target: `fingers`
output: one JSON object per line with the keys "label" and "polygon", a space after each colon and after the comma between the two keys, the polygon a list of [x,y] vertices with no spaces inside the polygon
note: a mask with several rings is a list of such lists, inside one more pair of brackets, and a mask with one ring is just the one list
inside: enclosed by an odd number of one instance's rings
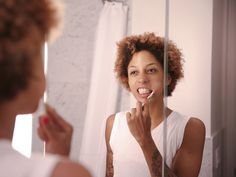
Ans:
{"label": "fingers", "polygon": [[137,100],[136,107],[137,108],[132,108],[131,111],[126,113],[126,117],[129,124],[132,120],[133,121],[137,123],[140,123],[140,125],[144,124],[144,120],[145,122],[146,118],[150,118],[149,113],[149,103],[148,101],[144,103],[143,107],[142,104],[142,103],[138,101]]}
{"label": "fingers", "polygon": [[42,126],[41,126],[37,128],[37,132],[41,140],[47,142],[48,140],[48,138],[45,132],[45,130],[44,132]]}
{"label": "fingers", "polygon": [[51,121],[53,120],[50,120],[49,116],[45,115],[42,116],[41,115],[39,119],[40,125],[40,127],[38,129],[38,134],[42,140],[47,141],[48,139],[52,139],[56,137],[57,136],[57,132],[61,130]]}
{"label": "fingers", "polygon": [[69,140],[72,136],[73,130],[72,126],[59,115],[51,106],[47,105],[45,105],[46,111],[46,115],[41,116],[40,119],[40,128],[38,131],[38,133],[41,139],[46,140],[54,139],[59,137],[62,136],[66,136]]}
{"label": "fingers", "polygon": [[136,106],[136,112],[135,113],[137,114],[132,114],[137,116],[139,117],[142,116],[140,117],[145,117],[149,116],[149,102],[147,101],[143,103],[143,106],[141,102],[137,101]]}
{"label": "fingers", "polygon": [[137,101],[136,104],[136,115],[141,115],[142,113],[142,106],[141,102]]}
{"label": "fingers", "polygon": [[146,117],[145,118],[145,114],[148,115],[149,115],[149,109],[148,104],[145,104],[144,106],[144,110],[142,110],[142,106],[141,102],[137,102],[136,104],[136,108],[132,108],[131,111],[126,113],[126,116],[128,127],[130,131],[133,136],[141,146],[143,143],[144,145],[146,137],[149,137],[150,135],[151,125],[150,116]]}
{"label": "fingers", "polygon": [[130,115],[129,114],[130,118],[134,117],[132,118],[138,117],[149,116],[149,103],[148,101],[143,104],[145,105],[142,105],[142,103],[138,101],[136,103],[136,108],[132,108],[131,111],[131,113],[129,113]]}
{"label": "fingers", "polygon": [[126,116],[128,123],[132,121],[134,118],[135,113],[136,115],[136,110],[137,109],[133,108],[132,107],[131,112],[127,112],[126,115]]}
{"label": "fingers", "polygon": [[52,107],[47,104],[45,105],[46,107],[46,111],[47,113],[51,118],[54,122],[56,124],[61,128],[67,132],[73,132],[73,130],[72,126],[59,115]]}
{"label": "fingers", "polygon": [[144,118],[145,117],[149,117],[149,102],[148,101],[144,104],[143,113]]}
{"label": "fingers", "polygon": [[38,134],[41,140],[46,141],[46,151],[50,153],[52,153],[64,155],[69,155],[70,149],[71,140],[73,131],[72,126],[67,122],[51,107],[47,105],[46,108],[46,114],[42,116],[40,116],[39,121],[40,121],[40,125],[38,129]]}
{"label": "fingers", "polygon": [[131,110],[131,116],[134,116],[136,114],[136,110],[137,109],[133,108]]}
{"label": "fingers", "polygon": [[131,113],[129,112],[127,112],[126,115],[127,122],[129,123],[131,119]]}

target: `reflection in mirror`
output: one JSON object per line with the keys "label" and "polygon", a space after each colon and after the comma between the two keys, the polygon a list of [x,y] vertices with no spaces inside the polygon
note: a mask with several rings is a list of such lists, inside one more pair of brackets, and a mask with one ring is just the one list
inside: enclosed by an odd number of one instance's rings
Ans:
{"label": "reflection in mirror", "polygon": [[[209,136],[211,115],[211,68],[211,42],[212,44],[211,37],[212,32],[211,25],[212,16],[210,11],[212,4],[204,1],[193,2],[186,1],[170,2],[169,32],[169,36],[182,50],[183,56],[185,60],[184,67],[184,78],[177,86],[176,90],[173,94],[173,96],[168,99],[168,107],[171,107],[185,115],[189,115],[200,118],[205,123],[207,136]],[[184,132],[183,143],[179,145],[179,152],[176,154],[177,160],[180,153],[182,158],[186,155],[181,153],[181,149],[188,147],[191,148],[186,141],[191,136],[191,145],[198,142],[196,140],[200,137],[201,131],[197,131],[197,128],[190,128],[194,119],[190,119],[185,127]],[[200,176],[209,176],[212,172],[210,168],[211,162],[210,157],[207,157],[208,153],[208,139],[206,139],[206,143],[204,151],[204,156],[201,168]],[[199,153],[196,150],[197,145],[194,145],[195,152],[191,150],[192,154],[192,164],[188,162],[188,169],[195,165],[195,170],[191,169],[191,176],[199,172],[196,166],[202,158],[194,159],[194,152]],[[197,137],[194,138],[194,131],[190,132],[194,129],[197,133]],[[167,143],[167,149],[172,148]],[[186,24],[188,24],[188,28],[186,30]],[[180,6],[180,4],[185,4],[184,6]],[[197,13],[201,10],[201,14]],[[168,122],[172,122],[170,118]],[[168,135],[166,139],[170,138]],[[203,44],[202,41],[206,41]]]}
{"label": "reflection in mirror", "polygon": [[[169,38],[173,40],[182,50],[185,62],[184,65],[184,79],[178,85],[172,97],[168,101],[168,106],[173,107],[186,115],[200,118],[204,123],[206,127],[206,137],[201,168],[199,176],[232,176],[234,167],[232,164],[232,153],[228,152],[224,143],[227,142],[227,147],[235,147],[235,141],[229,142],[230,130],[230,126],[226,122],[235,122],[229,115],[228,111],[229,101],[229,95],[234,95],[233,92],[227,94],[227,88],[232,87],[230,78],[232,78],[232,70],[227,74],[226,67],[228,68],[233,52],[229,50],[233,43],[231,37],[236,34],[230,30],[236,25],[232,22],[233,16],[235,19],[235,1],[228,0],[220,1],[189,1],[181,0],[179,1],[170,1],[169,34]],[[222,154],[227,154],[226,159]],[[228,134],[224,135],[225,130]],[[231,83],[227,85],[226,83]]]}
{"label": "reflection in mirror", "polygon": [[[106,118],[115,112],[130,110],[130,107],[135,107],[136,103],[129,93],[119,87],[115,80],[113,71],[116,55],[116,47],[115,43],[126,35],[139,34],[146,32],[153,32],[159,36],[165,36],[165,0],[150,0],[146,2],[139,0],[125,0],[119,3],[98,0],[94,1],[76,0],[67,0],[65,4],[65,26],[63,34],[53,46],[49,46],[48,77],[48,102],[54,106],[74,127],[74,133],[71,152],[71,158],[84,162],[95,176],[102,176],[105,170],[106,155],[105,139],[104,134]],[[185,61],[183,65],[184,77],[177,85],[172,97],[168,97],[168,107],[185,115],[189,115],[201,119],[206,127],[206,138],[202,164],[199,176],[222,176],[223,161],[222,156],[224,149],[223,144],[223,135],[226,113],[229,108],[222,103],[223,98],[228,95],[228,90],[221,86],[228,82],[223,79],[231,76],[224,67],[230,68],[225,59],[221,67],[221,58],[234,55],[231,49],[229,52],[227,46],[234,44],[229,36],[236,36],[234,32],[230,31],[230,26],[235,25],[232,20],[235,15],[233,0],[215,1],[194,1],[181,0],[170,2],[169,21],[169,39],[173,41],[181,51]],[[42,150],[43,146],[34,133],[33,138],[33,151]],[[235,112],[231,111],[229,121],[233,122],[232,118]],[[234,92],[230,91],[232,100]],[[33,122],[35,129],[38,123]],[[224,103],[232,101],[226,99]],[[167,149],[172,147],[167,144]],[[230,166],[231,172],[234,166]],[[225,132],[230,132],[227,128]]]}

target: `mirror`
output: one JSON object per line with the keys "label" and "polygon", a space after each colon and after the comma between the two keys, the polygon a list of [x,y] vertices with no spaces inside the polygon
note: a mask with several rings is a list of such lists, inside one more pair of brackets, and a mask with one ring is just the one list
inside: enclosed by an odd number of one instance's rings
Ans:
{"label": "mirror", "polygon": [[[235,51],[232,47],[235,42],[235,32],[231,29],[235,26],[235,22],[231,19],[235,19],[235,3],[233,0],[215,1],[194,1],[181,0],[177,1],[171,1],[169,5],[168,32],[169,39],[175,42],[182,52],[185,60],[184,67],[184,78],[178,84],[174,92],[172,97],[168,98],[167,105],[173,109],[187,115],[200,118],[204,123],[206,127],[206,136],[204,152],[201,170],[199,176],[224,176],[221,174],[233,174],[234,165],[227,166],[227,164],[236,164],[234,159],[230,158],[235,142],[230,137],[230,133],[235,122],[232,117],[236,114],[230,105],[235,105],[235,92],[230,88],[235,88],[235,78],[231,78],[235,72],[233,68]],[[100,149],[103,153],[102,135],[97,139],[95,135],[101,135],[104,133],[97,125],[104,126],[104,122],[98,121],[104,119],[94,116],[94,118],[86,122],[87,112],[91,102],[97,103],[97,100],[88,102],[98,96],[102,97],[104,102],[112,104],[97,104],[101,113],[104,109],[113,111],[104,111],[104,118],[113,113],[122,110],[127,110],[133,102],[128,93],[117,86],[114,94],[112,94],[110,86],[106,89],[100,90],[102,95],[90,95],[91,86],[103,83],[108,84],[107,80],[101,79],[91,82],[92,78],[94,72],[102,72],[102,68],[92,71],[95,66],[93,62],[95,56],[110,53],[105,47],[104,51],[96,51],[95,47],[98,43],[96,36],[100,15],[104,6],[102,0],[90,1],[83,1],[71,0],[65,2],[65,26],[62,36],[52,45],[48,49],[48,71],[47,75],[48,83],[48,102],[56,108],[60,114],[73,124],[74,128],[74,133],[72,145],[71,158],[77,160],[80,158],[84,158],[81,153],[85,156],[89,156],[88,161],[94,161],[105,162],[104,157],[97,156],[96,152]],[[140,34],[147,31],[151,31],[156,33],[161,36],[165,35],[165,0],[151,0],[146,2],[139,0],[127,0],[123,3],[129,7],[126,24],[127,34]],[[33,133],[33,151],[42,150],[43,146]],[[96,130],[101,130],[94,134],[89,134],[87,139],[83,139],[86,132]],[[88,147],[96,149],[95,155],[91,151],[89,155],[84,150]],[[93,170],[95,176],[101,173],[102,169],[97,166]],[[109,66],[104,63],[101,64],[104,69],[110,68],[112,71],[113,65]],[[106,100],[112,99],[109,95],[114,96],[117,101],[112,103]],[[89,168],[94,168],[95,163],[90,163]],[[34,129],[37,125],[37,119],[34,119]],[[83,126],[89,123],[93,129]],[[222,154],[227,154],[226,161]],[[107,42],[101,38],[99,42]],[[110,20],[117,23],[117,19]],[[106,38],[107,33],[103,34]],[[119,6],[125,9],[127,7]],[[37,117],[37,113],[33,116]]]}
{"label": "mirror", "polygon": [[235,162],[233,159],[233,153],[231,148],[235,146],[235,138],[231,138],[235,130],[231,127],[231,123],[235,124],[235,119],[231,116],[236,113],[231,110],[232,101],[235,100],[235,91],[230,90],[235,88],[235,71],[229,66],[234,63],[232,58],[235,54],[232,49],[232,44],[236,42],[235,37],[235,14],[236,2],[231,0],[217,1],[190,1],[180,0],[170,2],[169,25],[169,38],[176,42],[181,49],[185,60],[184,67],[184,79],[178,85],[172,97],[168,98],[168,105],[187,115],[200,118],[204,122],[206,129],[206,136],[202,164],[199,176],[235,176]]}

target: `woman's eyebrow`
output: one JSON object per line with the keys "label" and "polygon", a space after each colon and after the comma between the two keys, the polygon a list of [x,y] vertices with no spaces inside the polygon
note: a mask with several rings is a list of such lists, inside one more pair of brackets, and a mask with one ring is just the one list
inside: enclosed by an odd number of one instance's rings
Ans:
{"label": "woman's eyebrow", "polygon": [[132,66],[128,66],[128,68],[136,68],[136,66],[130,65]]}
{"label": "woman's eyebrow", "polygon": [[156,67],[157,63],[151,63],[145,66],[155,65]]}
{"label": "woman's eyebrow", "polygon": [[[153,65],[157,66],[157,63],[150,63],[145,66],[145,67]],[[132,68],[136,68],[136,66],[132,65],[127,67],[129,68],[127,69]]]}

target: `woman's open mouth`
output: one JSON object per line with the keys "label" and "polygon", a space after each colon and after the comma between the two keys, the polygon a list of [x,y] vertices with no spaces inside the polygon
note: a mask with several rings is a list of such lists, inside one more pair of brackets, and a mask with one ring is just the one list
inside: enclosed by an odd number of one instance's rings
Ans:
{"label": "woman's open mouth", "polygon": [[137,91],[140,96],[144,98],[148,97],[152,92],[152,90],[147,88],[138,88]]}

